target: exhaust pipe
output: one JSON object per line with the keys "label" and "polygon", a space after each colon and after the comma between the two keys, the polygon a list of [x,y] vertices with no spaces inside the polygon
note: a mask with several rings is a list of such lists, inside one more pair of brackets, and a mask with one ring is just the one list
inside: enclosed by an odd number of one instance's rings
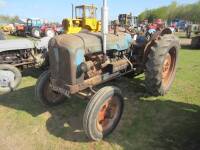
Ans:
{"label": "exhaust pipe", "polygon": [[72,7],[72,19],[74,19],[74,5],[72,4],[71,3]]}
{"label": "exhaust pipe", "polygon": [[103,0],[103,6],[101,10],[101,15],[102,27],[101,31],[102,29],[101,33],[102,31],[103,45],[103,52],[106,56],[107,45],[107,41],[108,27],[108,7],[107,0]]}

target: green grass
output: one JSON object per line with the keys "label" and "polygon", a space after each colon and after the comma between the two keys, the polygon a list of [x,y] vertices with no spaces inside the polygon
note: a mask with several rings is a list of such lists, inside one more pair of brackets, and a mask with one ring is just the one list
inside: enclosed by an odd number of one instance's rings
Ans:
{"label": "green grass", "polygon": [[148,97],[145,91],[143,75],[132,79],[123,78],[111,83],[118,86],[122,89],[125,100],[125,110],[121,121],[115,132],[103,141],[99,142],[92,142],[88,140],[82,129],[82,119],[85,108],[87,104],[84,100],[74,97],[62,105],[53,108],[45,107],[38,102],[34,95],[34,87],[40,72],[36,70],[29,70],[24,73],[23,81],[18,90],[12,93],[0,96],[0,150],[12,149],[27,150],[64,150],[68,149],[77,150],[99,150],[103,149],[110,150],[114,149],[121,150],[196,150],[200,149],[200,58],[200,50],[193,50],[181,49],[177,75],[172,88],[166,96],[162,97]]}

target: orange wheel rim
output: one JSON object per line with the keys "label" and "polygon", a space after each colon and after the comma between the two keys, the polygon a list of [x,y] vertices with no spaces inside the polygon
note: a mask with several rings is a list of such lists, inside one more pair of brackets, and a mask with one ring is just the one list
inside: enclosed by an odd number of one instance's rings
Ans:
{"label": "orange wheel rim", "polygon": [[118,107],[115,101],[114,102],[114,97],[109,98],[105,103],[104,103],[100,109],[100,110],[97,117],[97,129],[101,132],[103,132],[109,129],[113,124],[117,116],[117,112],[119,111],[119,105]]}
{"label": "orange wheel rim", "polygon": [[165,58],[163,65],[162,74],[162,79],[164,87],[167,88],[171,80],[170,80],[174,72],[175,68],[176,59],[176,55],[175,51],[170,51]]}

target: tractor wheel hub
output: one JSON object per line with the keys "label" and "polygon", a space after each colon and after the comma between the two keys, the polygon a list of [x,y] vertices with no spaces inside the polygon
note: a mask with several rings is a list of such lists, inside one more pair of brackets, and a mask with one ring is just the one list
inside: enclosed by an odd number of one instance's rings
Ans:
{"label": "tractor wheel hub", "polygon": [[0,70],[0,86],[2,87],[6,87],[10,86],[11,83],[15,80],[15,76],[13,72],[12,71]]}

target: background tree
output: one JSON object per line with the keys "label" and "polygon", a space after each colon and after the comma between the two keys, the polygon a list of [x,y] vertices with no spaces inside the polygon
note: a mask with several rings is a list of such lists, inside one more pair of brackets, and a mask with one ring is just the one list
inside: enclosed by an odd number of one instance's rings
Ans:
{"label": "background tree", "polygon": [[200,0],[192,4],[182,5],[177,4],[176,0],[169,5],[165,7],[162,7],[154,9],[147,9],[139,15],[139,20],[142,21],[145,19],[148,19],[150,23],[151,22],[155,19],[158,18],[165,20],[183,19],[184,20],[190,21],[196,23],[200,23]]}

